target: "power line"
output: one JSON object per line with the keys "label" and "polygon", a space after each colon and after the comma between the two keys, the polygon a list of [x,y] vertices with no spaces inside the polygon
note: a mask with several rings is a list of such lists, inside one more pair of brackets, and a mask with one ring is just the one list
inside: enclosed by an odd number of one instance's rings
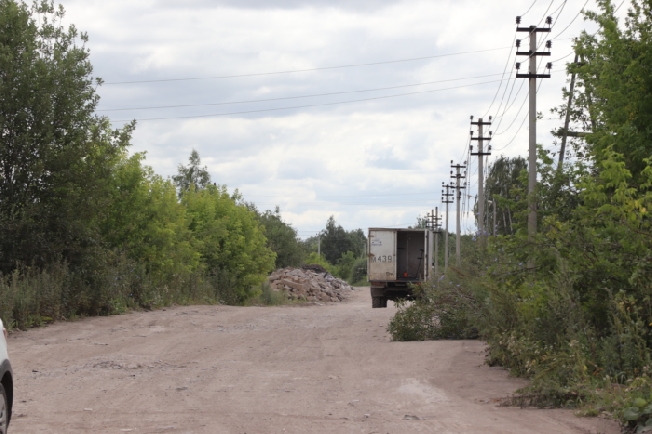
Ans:
{"label": "power line", "polygon": [[[485,118],[491,110],[491,108],[493,105],[499,93],[502,86],[502,80],[498,87],[490,105],[486,112],[483,116],[483,118]],[[505,78],[504,77],[512,55],[513,49],[512,49],[509,54],[503,70],[503,73],[501,78]],[[513,77],[511,77],[511,72],[513,71],[510,71],[506,86],[506,88],[509,84],[509,80]],[[516,38],[517,37],[514,37],[514,38],[511,44],[513,48]]]}
{"label": "power line", "polygon": [[[433,192],[407,193],[390,194],[376,195],[346,195],[324,196],[319,196],[313,200],[317,200],[327,198],[333,199],[342,198],[372,198],[381,197],[402,196],[425,195],[431,195],[434,193]],[[247,197],[279,198],[301,198],[305,199],[307,197],[305,195],[295,196],[288,196],[266,195],[249,195]]]}
{"label": "power line", "polygon": [[221,76],[201,77],[189,77],[162,79],[140,80],[127,81],[105,82],[104,85],[118,85],[127,84],[150,83],[181,81],[190,81],[216,79],[225,79],[264,76],[285,74],[337,69],[381,65],[415,61],[454,56],[466,54],[471,54],[502,50],[512,47],[495,48],[482,50],[466,51],[444,54],[405,59],[378,62],[355,64],[332,66],[305,69],[258,73],[245,74]]}
{"label": "power line", "polygon": [[228,102],[216,103],[190,104],[165,105],[159,106],[150,106],[126,108],[105,109],[95,110],[98,112],[117,111],[140,110],[175,108],[202,107],[207,106],[216,106],[242,104],[250,103],[265,102],[296,99],[347,94],[356,93],[362,93],[411,87],[447,82],[490,77],[504,75],[496,72],[496,74],[491,74],[479,76],[448,79],[421,83],[370,89],[360,90],[332,92],[317,94],[304,95],[263,99]]}
{"label": "power line", "polygon": [[[510,141],[510,142],[500,148],[494,150],[499,151],[504,149],[513,143],[524,124],[526,119],[528,119],[529,113],[524,116],[524,117],[522,122],[518,129],[515,133],[513,137]],[[540,88],[543,81],[542,79],[538,84],[537,91],[538,92]]]}
{"label": "power line", "polygon": [[555,35],[552,39],[555,39],[566,31],[573,23],[582,13],[587,4],[588,4],[589,0],[586,0],[586,1],[582,7],[582,8],[575,16],[567,26],[561,31]]}
{"label": "power line", "polygon": [[536,3],[539,0],[534,0],[533,2],[525,13],[521,14],[521,16],[525,16],[528,12],[529,13],[532,8]]}
{"label": "power line", "polygon": [[570,56],[576,52],[573,50],[566,55],[557,59],[553,60],[551,63],[555,64],[557,61],[562,60]]}
{"label": "power line", "polygon": [[552,6],[554,4],[555,0],[551,0],[551,1],[548,7],[544,13],[543,13],[542,17],[537,25],[537,27],[541,25],[541,24],[545,19],[548,13],[548,12]]}
{"label": "power line", "polygon": [[[134,119],[138,121],[161,120],[184,119],[193,119],[215,117],[226,116],[231,115],[246,114],[287,110],[304,108],[337,105],[392,98],[410,95],[439,92],[449,90],[494,83],[501,80],[493,80],[491,81],[483,82],[440,89],[425,91],[418,91],[370,98],[330,103],[312,104],[297,106],[252,110],[204,115],[186,116],[147,118]],[[129,122],[133,119],[120,119],[118,120],[113,120],[110,122]]]}
{"label": "power line", "polygon": [[[502,81],[498,88],[488,109],[483,118],[485,118],[490,111],[502,86]],[[564,0],[564,1],[553,13],[553,14],[561,8],[561,9],[557,15],[557,19],[555,20],[555,24],[563,10],[568,0]],[[537,0],[533,2],[525,13],[521,14],[521,18],[528,13],[532,8],[536,4]],[[504,69],[503,76],[505,72],[513,51],[510,51]],[[553,0],[551,2],[539,23],[540,24],[545,17],[548,11],[554,2]],[[516,39],[515,36],[512,44],[512,48]],[[499,105],[499,107],[497,111],[501,110]],[[511,78],[511,70],[510,72],[510,80]],[[509,78],[508,83],[509,85]],[[513,72],[513,66],[512,69]],[[504,98],[504,92],[503,95]]]}
{"label": "power line", "polygon": [[[400,207],[407,206],[418,206],[423,205],[424,201],[422,200],[411,201],[379,202],[334,202],[339,206],[364,206],[366,207],[372,205],[374,206],[379,205],[392,205]],[[322,205],[322,207],[329,207],[333,202],[327,202],[325,201],[320,204],[316,204],[310,201],[310,205],[311,209],[320,209],[319,205]],[[276,202],[256,202],[256,205],[262,207],[275,206],[279,204]],[[365,211],[369,211],[373,209],[370,208],[365,208]]]}
{"label": "power line", "polygon": [[[500,116],[500,120],[496,128],[496,132],[495,136],[503,134],[509,130],[516,120],[521,112],[528,98],[527,94],[523,102],[515,116],[511,124],[503,131],[499,132],[500,127],[504,118],[506,111],[510,109],[516,101],[516,99],[522,88],[525,81],[523,80],[511,104],[508,105],[502,115]],[[543,63],[541,59],[537,68],[539,69]]]}

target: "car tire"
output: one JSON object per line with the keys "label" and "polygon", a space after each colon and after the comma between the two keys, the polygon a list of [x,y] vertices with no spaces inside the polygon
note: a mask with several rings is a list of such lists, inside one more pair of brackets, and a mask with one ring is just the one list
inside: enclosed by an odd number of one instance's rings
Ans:
{"label": "car tire", "polygon": [[383,308],[387,308],[388,297],[387,299],[387,297],[383,297],[382,299],[381,306]]}
{"label": "car tire", "polygon": [[372,308],[381,308],[382,306],[382,297],[372,297]]}
{"label": "car tire", "polygon": [[0,434],[7,434],[8,427],[9,423],[9,407],[7,394],[3,385],[0,382]]}

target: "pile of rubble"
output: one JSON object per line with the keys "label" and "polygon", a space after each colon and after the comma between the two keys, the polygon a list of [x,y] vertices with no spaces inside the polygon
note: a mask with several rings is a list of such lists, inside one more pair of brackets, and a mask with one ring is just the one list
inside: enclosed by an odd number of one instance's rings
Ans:
{"label": "pile of rubble", "polygon": [[286,292],[289,299],[309,301],[334,302],[342,301],[346,297],[346,293],[354,289],[348,283],[331,275],[322,267],[316,264],[309,264],[299,268],[295,268],[289,267],[272,272],[268,279],[273,290]]}

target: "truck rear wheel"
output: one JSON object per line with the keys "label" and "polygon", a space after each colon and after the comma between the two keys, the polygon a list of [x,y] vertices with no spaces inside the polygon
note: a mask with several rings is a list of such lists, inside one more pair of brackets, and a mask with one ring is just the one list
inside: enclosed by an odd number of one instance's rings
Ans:
{"label": "truck rear wheel", "polygon": [[387,308],[387,306],[388,298],[386,297],[382,297],[381,302],[381,307],[383,308]]}
{"label": "truck rear wheel", "polygon": [[372,297],[372,308],[380,308],[384,307],[383,304],[383,297]]}

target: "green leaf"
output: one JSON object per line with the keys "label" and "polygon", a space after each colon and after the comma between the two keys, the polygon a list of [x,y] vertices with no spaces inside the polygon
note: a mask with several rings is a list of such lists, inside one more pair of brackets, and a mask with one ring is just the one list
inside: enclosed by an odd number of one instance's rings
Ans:
{"label": "green leaf", "polygon": [[647,405],[647,401],[645,399],[641,398],[636,398],[634,401],[634,406],[641,408]]}
{"label": "green leaf", "polygon": [[652,424],[647,424],[652,420],[648,420],[645,425],[643,425],[639,424],[636,431],[637,434],[642,433],[651,432],[652,430]]}
{"label": "green leaf", "polygon": [[624,419],[628,421],[633,421],[638,420],[639,416],[639,409],[636,407],[627,407],[629,408],[625,408],[623,415]]}

